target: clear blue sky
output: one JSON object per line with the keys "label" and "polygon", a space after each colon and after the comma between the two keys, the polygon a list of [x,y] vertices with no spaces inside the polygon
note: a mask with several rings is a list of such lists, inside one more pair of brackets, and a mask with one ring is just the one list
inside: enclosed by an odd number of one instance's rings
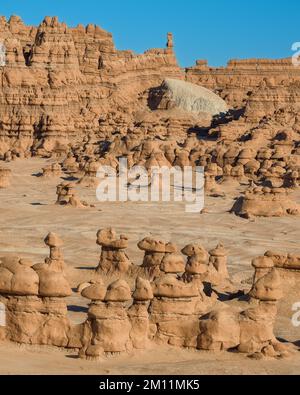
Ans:
{"label": "clear blue sky", "polygon": [[166,34],[169,30],[174,33],[177,57],[182,66],[193,65],[196,59],[207,59],[212,66],[225,65],[229,59],[234,58],[269,57],[274,58],[286,57],[292,55],[291,48],[292,43],[300,40],[300,0],[167,0],[0,0],[0,14],[8,17],[13,14],[18,15],[28,24],[39,24],[45,15],[53,16],[57,15],[61,21],[71,25],[94,23],[113,33],[115,43],[118,49],[131,49],[139,53],[151,47],[163,47],[166,42]]}

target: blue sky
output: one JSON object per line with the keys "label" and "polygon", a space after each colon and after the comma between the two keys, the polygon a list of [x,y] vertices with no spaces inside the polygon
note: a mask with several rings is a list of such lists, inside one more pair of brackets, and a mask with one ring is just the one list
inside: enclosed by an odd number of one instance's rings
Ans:
{"label": "blue sky", "polygon": [[37,24],[47,15],[52,16],[57,15],[61,21],[71,25],[94,23],[113,33],[115,43],[118,49],[131,49],[138,53],[153,47],[163,47],[166,42],[166,35],[168,31],[174,32],[177,58],[181,66],[192,66],[196,59],[208,59],[210,65],[215,66],[225,65],[230,58],[250,58],[255,57],[278,58],[292,55],[291,47],[293,42],[300,41],[300,0],[292,0],[173,0],[54,0],[0,0],[0,14],[8,17],[13,14],[18,15],[28,24]]}

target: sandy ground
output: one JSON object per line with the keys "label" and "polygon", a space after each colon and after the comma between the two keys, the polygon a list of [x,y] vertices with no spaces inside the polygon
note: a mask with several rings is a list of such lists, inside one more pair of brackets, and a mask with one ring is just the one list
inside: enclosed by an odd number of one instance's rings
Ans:
{"label": "sandy ground", "polygon": [[[56,186],[62,179],[46,180],[36,176],[49,161],[41,159],[30,159],[4,164],[13,171],[12,185],[8,188],[0,190],[0,255],[15,254],[32,259],[35,263],[42,262],[48,254],[48,250],[42,241],[49,231],[57,232],[64,241],[64,254],[68,269],[68,277],[73,287],[86,280],[90,279],[99,259],[100,248],[95,243],[97,230],[110,226],[129,237],[128,255],[134,263],[141,264],[143,254],[136,246],[137,242],[146,236],[153,235],[178,244],[181,248],[191,242],[200,242],[208,249],[216,246],[219,241],[223,242],[229,251],[229,270],[234,279],[248,279],[252,274],[251,259],[267,250],[299,253],[300,228],[299,217],[269,218],[261,218],[251,221],[240,218],[227,212],[233,205],[236,194],[227,189],[225,198],[206,198],[206,214],[186,214],[184,203],[103,203],[97,202],[94,188],[77,187],[80,197],[89,203],[95,204],[95,208],[77,209],[55,206],[56,194]],[[108,359],[96,363],[77,360],[72,353],[51,348],[17,346],[13,344],[0,344],[0,373],[99,374],[168,373],[219,374],[278,373],[293,374],[300,373],[300,354],[288,360],[253,361],[241,355],[229,353],[218,354],[202,352],[168,349],[167,353],[160,349]],[[281,306],[276,329],[276,335],[290,341],[298,341],[300,337],[300,328],[294,328],[291,323],[291,304],[300,301],[300,291],[296,291]],[[87,307],[86,301],[75,293],[68,299],[70,320],[75,323],[84,321]],[[299,200],[299,195],[294,197]]]}

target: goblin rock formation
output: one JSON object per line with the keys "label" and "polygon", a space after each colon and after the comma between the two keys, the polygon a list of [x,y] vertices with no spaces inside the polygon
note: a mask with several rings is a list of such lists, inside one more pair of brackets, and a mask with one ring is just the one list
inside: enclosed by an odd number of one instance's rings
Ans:
{"label": "goblin rock formation", "polygon": [[260,187],[252,189],[246,191],[245,195],[242,199],[240,210],[238,212],[239,215],[249,218],[252,216],[271,217],[278,217],[286,215],[300,215],[300,205],[292,201],[288,196],[286,189],[282,188],[276,188]]}
{"label": "goblin rock formation", "polygon": [[184,272],[184,261],[182,264],[182,258],[177,254],[177,248],[174,244],[166,242],[159,240],[152,239],[148,237],[138,243],[138,248],[145,252],[142,267],[147,275],[151,278],[154,278],[161,273],[161,269],[165,270],[164,269],[172,271],[175,267],[175,273],[178,272],[178,267],[181,267]]}
{"label": "goblin rock formation", "polygon": [[54,163],[50,165],[49,165],[42,169],[43,171],[42,176],[46,178],[50,178],[59,177],[62,175],[61,168],[61,167],[59,163]]}
{"label": "goblin rock formation", "polygon": [[[1,147],[0,154],[2,158],[8,153],[19,156],[33,153],[46,156],[52,153],[67,153],[71,142],[82,141],[85,136],[95,133],[101,136],[100,124],[108,115],[109,108],[115,104],[123,108],[116,117],[125,116],[125,109],[137,94],[152,86],[158,86],[164,76],[181,77],[181,72],[177,64],[172,48],[170,35],[168,49],[152,49],[141,55],[136,55],[129,51],[119,51],[115,49],[111,34],[94,25],[83,26],[79,25],[75,28],[69,28],[55,17],[46,17],[38,27],[25,26],[19,17],[12,17],[8,22],[2,16],[0,27],[1,40],[6,50],[5,65],[0,68],[2,85],[1,102],[5,102],[7,97],[12,97],[1,116]],[[18,101],[18,97],[27,98],[21,106]]]}
{"label": "goblin rock formation", "polygon": [[57,197],[56,205],[67,206],[73,207],[76,208],[84,208],[89,207],[88,203],[84,201],[81,201],[79,197],[77,196],[77,192],[75,189],[74,184],[65,182],[60,184],[59,184],[56,191]]}
{"label": "goblin rock formation", "polygon": [[51,247],[50,258],[46,258],[46,263],[34,265],[30,260],[16,257],[2,257],[0,264],[0,301],[4,304],[6,311],[6,324],[2,337],[18,343],[50,345],[54,345],[60,347],[67,347],[70,343],[72,335],[71,325],[67,317],[67,309],[65,297],[70,296],[72,292],[68,282],[63,273],[56,263],[59,253],[59,248],[54,246],[58,244],[59,238],[53,234],[49,234],[45,240]]}

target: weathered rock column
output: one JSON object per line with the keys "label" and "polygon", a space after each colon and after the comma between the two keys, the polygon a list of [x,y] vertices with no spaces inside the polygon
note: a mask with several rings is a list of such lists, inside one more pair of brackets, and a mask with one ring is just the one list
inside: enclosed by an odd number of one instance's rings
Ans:
{"label": "weathered rock column", "polygon": [[136,281],[136,287],[133,296],[134,300],[132,306],[128,309],[128,314],[131,324],[130,338],[132,342],[133,348],[140,349],[146,349],[149,344],[149,334],[150,330],[148,309],[150,300],[154,297],[151,285],[149,281],[138,277]]}

